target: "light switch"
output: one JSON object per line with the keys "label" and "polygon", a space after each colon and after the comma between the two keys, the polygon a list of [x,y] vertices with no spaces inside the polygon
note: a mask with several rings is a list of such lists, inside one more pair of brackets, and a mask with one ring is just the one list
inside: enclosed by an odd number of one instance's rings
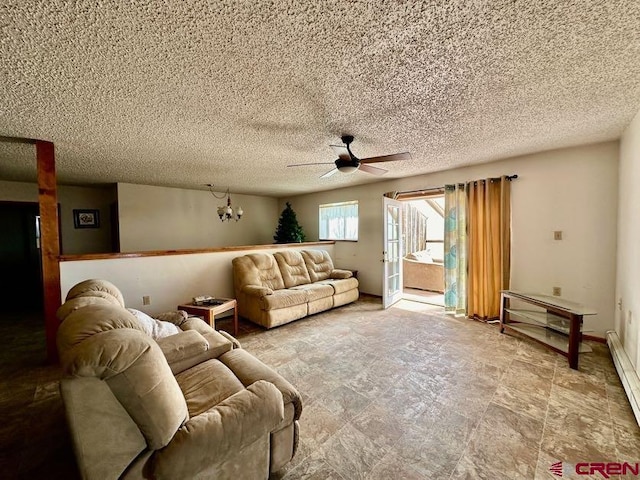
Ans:
{"label": "light switch", "polygon": [[554,240],[562,240],[562,231],[554,231]]}

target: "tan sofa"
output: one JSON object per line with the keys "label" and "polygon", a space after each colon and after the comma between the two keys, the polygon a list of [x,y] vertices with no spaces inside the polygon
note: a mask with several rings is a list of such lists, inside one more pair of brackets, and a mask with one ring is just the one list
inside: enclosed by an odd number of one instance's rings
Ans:
{"label": "tan sofa", "polygon": [[198,318],[188,318],[183,311],[161,316],[178,326],[179,333],[154,340],[144,329],[140,320],[124,307],[122,295],[115,286],[105,281],[88,280],[73,287],[57,313],[61,321],[57,341],[64,374],[60,387],[80,472],[84,479],[147,478],[156,479],[214,478],[219,479],[266,479],[290,460],[295,453],[298,440],[298,420],[302,408],[299,393],[285,379],[245,351],[233,337],[214,330]]}
{"label": "tan sofa", "polygon": [[403,259],[403,286],[406,288],[411,288],[443,293],[444,291],[444,266],[442,262],[435,261],[424,251],[407,254]]}
{"label": "tan sofa", "polygon": [[358,281],[353,276],[351,271],[335,269],[331,258],[327,252],[322,250],[305,250],[301,251],[287,250],[271,254],[261,253],[242,256],[233,259],[234,288],[240,315],[266,328],[271,328],[320,312],[355,301],[359,298]]}

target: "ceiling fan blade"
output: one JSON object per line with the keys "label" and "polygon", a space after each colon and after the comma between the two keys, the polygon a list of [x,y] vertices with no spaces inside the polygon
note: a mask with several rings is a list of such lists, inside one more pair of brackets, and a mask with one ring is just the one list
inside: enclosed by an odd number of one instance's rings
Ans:
{"label": "ceiling fan blade", "polygon": [[351,157],[348,150],[346,146],[330,145],[330,146],[334,151],[340,159],[344,160],[351,161]]}
{"label": "ceiling fan blade", "polygon": [[287,165],[287,167],[307,166],[310,165],[323,165],[334,164],[334,162],[320,162],[316,163],[312,163],[296,164]]}
{"label": "ceiling fan blade", "polygon": [[320,178],[327,178],[333,175],[338,172],[338,169],[336,168],[333,169],[320,176]]}
{"label": "ceiling fan blade", "polygon": [[376,167],[371,166],[363,163],[361,163],[358,170],[368,173],[376,175],[382,175],[388,172],[388,170],[382,168]]}
{"label": "ceiling fan blade", "polygon": [[359,160],[362,163],[370,163],[385,162],[394,161],[409,160],[412,158],[410,152],[404,152],[400,153],[382,156],[372,157]]}

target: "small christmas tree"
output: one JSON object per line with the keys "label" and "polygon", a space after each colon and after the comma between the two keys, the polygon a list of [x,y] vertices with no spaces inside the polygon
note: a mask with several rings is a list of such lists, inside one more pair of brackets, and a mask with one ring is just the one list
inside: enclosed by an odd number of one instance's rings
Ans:
{"label": "small christmas tree", "polygon": [[296,215],[288,201],[286,207],[282,212],[279,220],[277,229],[274,236],[275,243],[281,244],[282,243],[300,243],[305,241],[305,235],[302,228],[297,221]]}

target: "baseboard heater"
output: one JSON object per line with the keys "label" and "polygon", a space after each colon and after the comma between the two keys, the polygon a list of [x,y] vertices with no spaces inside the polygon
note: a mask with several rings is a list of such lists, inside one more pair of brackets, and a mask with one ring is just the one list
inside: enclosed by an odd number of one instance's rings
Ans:
{"label": "baseboard heater", "polygon": [[627,396],[629,400],[637,422],[640,426],[640,380],[623,347],[618,334],[614,331],[606,331],[607,342],[618,374],[620,378]]}

